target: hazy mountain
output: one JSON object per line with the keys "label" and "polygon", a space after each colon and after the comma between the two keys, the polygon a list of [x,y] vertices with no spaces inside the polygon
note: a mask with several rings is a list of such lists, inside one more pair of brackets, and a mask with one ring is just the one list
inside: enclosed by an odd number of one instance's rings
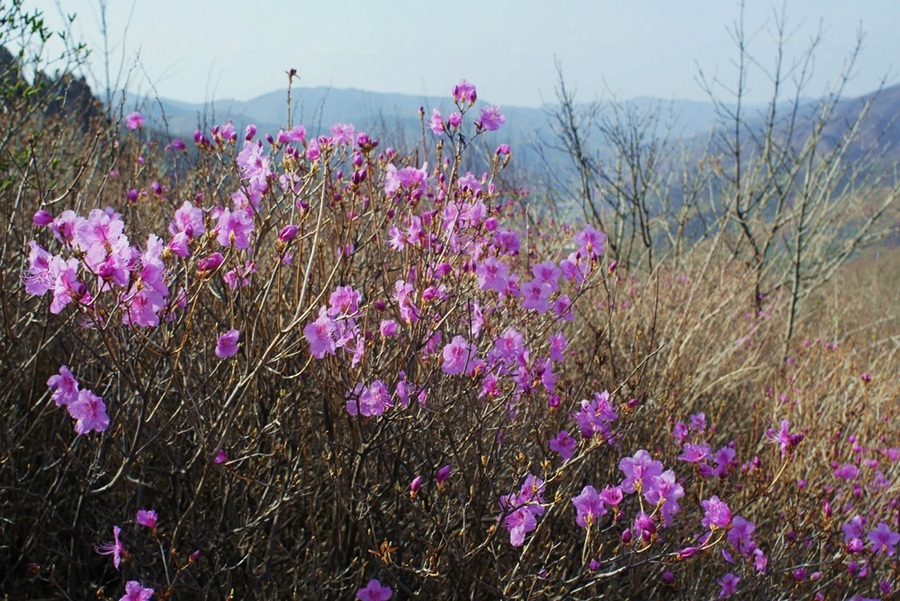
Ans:
{"label": "hazy mountain", "polygon": [[[317,135],[326,132],[333,123],[353,123],[356,127],[401,148],[414,146],[422,135],[419,112],[421,106],[428,120],[434,107],[445,116],[456,109],[449,97],[433,97],[371,92],[357,89],[313,88],[296,87],[292,90],[290,102],[291,123],[304,125],[310,134]],[[283,90],[262,95],[246,101],[218,100],[203,105],[162,98],[129,98],[124,105],[127,109],[138,108],[149,118],[150,124],[176,137],[190,138],[198,128],[206,131],[230,118],[240,130],[247,124],[254,123],[260,132],[275,134],[286,126],[288,111],[287,91]],[[600,102],[596,123],[611,122],[628,113],[640,119],[652,115],[656,118],[655,136],[669,136],[671,141],[685,140],[688,147],[702,148],[718,124],[715,106],[710,102],[639,97],[618,103]],[[552,170],[568,166],[567,156],[552,147],[558,143],[551,127],[553,106],[537,107],[500,106],[507,123],[487,138],[489,144],[509,143],[513,149],[517,166],[529,168],[546,167],[548,161]],[[826,138],[836,139],[867,102],[871,103],[860,140],[854,148],[856,156],[876,148],[887,150],[886,162],[892,162],[900,157],[900,85],[866,96],[843,100],[836,109],[832,124],[826,132]],[[759,130],[766,107],[750,105],[744,107],[750,130]],[[812,118],[816,114],[817,100],[803,100],[799,114]],[[592,140],[594,151],[602,155],[609,150],[598,147],[600,136]],[[536,149],[539,145],[543,148],[543,159]]]}

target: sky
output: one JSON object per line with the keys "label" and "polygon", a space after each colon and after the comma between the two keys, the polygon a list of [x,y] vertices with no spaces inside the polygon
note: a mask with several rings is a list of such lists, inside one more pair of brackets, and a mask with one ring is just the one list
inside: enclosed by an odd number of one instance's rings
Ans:
{"label": "sky", "polygon": [[[426,96],[446,96],[462,77],[477,85],[480,98],[499,105],[536,106],[555,100],[558,63],[577,100],[650,96],[666,99],[709,99],[697,79],[700,71],[734,89],[738,53],[730,32],[742,14],[737,0],[460,0],[439,3],[419,0],[106,0],[107,62],[101,25],[101,0],[25,0],[42,10],[49,25],[61,28],[65,15],[77,14],[70,35],[93,49],[88,80],[98,92],[106,88],[105,63],[110,65],[112,87],[189,102],[249,98],[287,88],[287,70],[296,68],[300,86],[348,88]],[[888,84],[897,83],[900,52],[900,0],[746,0],[743,22],[749,50],[758,63],[749,74],[745,100],[765,103],[773,90],[764,70],[774,66],[776,13],[786,15],[785,61],[797,60],[817,34],[821,35],[805,96],[820,96],[835,82],[861,31],[865,34],[854,74],[844,92],[851,97],[873,91],[885,77]]]}

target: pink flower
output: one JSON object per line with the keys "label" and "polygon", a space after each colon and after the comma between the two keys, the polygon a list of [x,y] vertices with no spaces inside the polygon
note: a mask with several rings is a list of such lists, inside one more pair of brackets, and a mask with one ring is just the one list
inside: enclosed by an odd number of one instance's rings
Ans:
{"label": "pink flower", "polygon": [[661,475],[663,471],[663,466],[661,462],[653,460],[648,451],[642,449],[636,452],[633,457],[627,457],[622,459],[619,464],[620,470],[626,475],[621,485],[622,489],[628,493],[639,491],[647,485],[652,477]]}
{"label": "pink flower", "polygon": [[131,130],[140,129],[144,121],[144,117],[138,112],[133,112],[126,116],[125,123],[125,127]]}
{"label": "pink flower", "polygon": [[240,337],[240,332],[235,329],[230,329],[218,337],[215,352],[216,356],[222,359],[228,358],[234,356],[238,351],[238,341]]}
{"label": "pink flower", "polygon": [[67,367],[64,365],[60,367],[59,374],[51,376],[48,380],[47,384],[53,391],[51,397],[58,406],[68,405],[77,400],[79,391],[79,386],[77,381]]}
{"label": "pink flower", "polygon": [[324,358],[325,354],[335,355],[336,344],[335,337],[337,330],[337,324],[328,316],[326,307],[321,307],[318,318],[312,323],[308,324],[304,329],[304,335],[309,343],[310,347],[310,351],[315,358],[320,359]]}
{"label": "pink flower", "polygon": [[77,271],[79,263],[77,259],[71,258],[66,261],[64,266],[58,273],[52,289],[54,297],[51,303],[50,308],[51,313],[58,314],[72,301],[76,301],[86,305],[91,303],[93,299],[86,285],[78,280]]}
{"label": "pink flower", "polygon": [[75,432],[80,435],[85,434],[93,430],[99,432],[103,432],[108,428],[109,422],[109,418],[106,412],[106,407],[101,397],[97,396],[91,390],[81,390],[78,394],[78,398],[68,404],[67,408],[69,413],[72,418],[76,419]]}
{"label": "pink flower", "polygon": [[488,131],[495,131],[502,125],[505,123],[505,119],[498,106],[483,106],[481,109],[480,115],[475,123],[477,128],[482,128]]}
{"label": "pink flower", "polygon": [[599,495],[594,487],[588,485],[583,488],[581,494],[572,498],[572,502],[576,509],[577,514],[576,519],[577,525],[583,528],[590,528],[596,521],[596,519],[606,514],[607,511]]}
{"label": "pink flower", "polygon": [[731,572],[727,573],[718,580],[721,588],[720,592],[717,598],[722,599],[729,597],[735,593],[740,580],[741,579]]}
{"label": "pink flower", "polygon": [[238,249],[245,249],[249,248],[250,244],[249,236],[252,232],[254,227],[251,216],[244,210],[238,210],[232,211],[225,209],[221,214],[219,218],[217,228],[217,240],[221,246],[225,247],[233,245]]}
{"label": "pink flower", "polygon": [[476,270],[476,274],[478,278],[478,282],[480,290],[491,290],[498,293],[502,293],[506,288],[509,282],[509,266],[503,262],[494,257],[489,257],[480,262]]}
{"label": "pink flower", "polygon": [[717,528],[726,529],[730,527],[732,522],[732,514],[726,503],[719,500],[718,496],[714,495],[707,500],[702,500],[701,505],[704,510],[704,516],[701,521],[702,526],[706,528],[717,527]]}
{"label": "pink flower", "polygon": [[455,375],[462,374],[471,375],[475,367],[475,356],[477,351],[475,345],[467,342],[462,336],[455,336],[450,344],[445,346],[442,354],[443,358],[442,371],[448,375]]}
{"label": "pink flower", "polygon": [[792,434],[789,432],[790,428],[790,423],[788,419],[783,419],[780,425],[780,429],[777,434],[771,429],[767,430],[766,434],[770,441],[778,443],[780,447],[782,457],[791,454],[794,450],[804,438],[804,434]]}
{"label": "pink flower", "polygon": [[606,238],[605,234],[597,230],[588,224],[581,232],[575,234],[574,238],[580,249],[585,255],[593,258],[601,255],[604,251],[604,245]]}
{"label": "pink flower", "polygon": [[398,328],[398,323],[394,320],[382,320],[379,328],[381,336],[386,338],[396,335]]}
{"label": "pink flower", "polygon": [[531,506],[522,506],[506,516],[504,520],[504,524],[508,530],[510,535],[510,544],[515,547],[521,547],[524,543],[525,535],[536,529],[537,521]]}
{"label": "pink flower", "polygon": [[205,232],[205,223],[202,209],[194,206],[191,202],[186,200],[174,213],[173,219],[169,224],[168,228],[170,233],[174,235],[180,232],[185,234],[188,239],[199,236]]}
{"label": "pink flower", "polygon": [[112,555],[114,567],[118,570],[120,569],[121,560],[123,556],[127,556],[127,552],[124,547],[119,538],[121,530],[120,526],[114,526],[113,530],[114,534],[114,541],[111,543],[104,543],[95,546],[95,550],[98,554],[105,555]]}
{"label": "pink flower", "polygon": [[550,449],[559,454],[564,461],[566,461],[572,457],[577,447],[577,441],[565,430],[561,430],[554,439],[549,440],[549,445]]}
{"label": "pink flower", "polygon": [[197,267],[198,271],[203,272],[214,271],[224,262],[224,257],[220,252],[215,252],[197,262]]}
{"label": "pink flower", "polygon": [[158,515],[156,511],[151,509],[149,510],[142,509],[137,511],[136,518],[136,524],[152,529],[157,527]]}
{"label": "pink flower", "polygon": [[223,448],[219,448],[216,452],[213,458],[213,463],[216,465],[221,465],[227,461],[227,453]]}
{"label": "pink flower", "polygon": [[552,291],[552,287],[549,283],[540,281],[536,278],[524,284],[521,288],[522,303],[521,304],[523,309],[533,309],[539,313],[546,313],[550,308],[549,297]]}
{"label": "pink flower", "polygon": [[453,88],[452,95],[453,99],[458,105],[465,103],[471,105],[475,103],[477,96],[475,85],[467,82],[465,79],[461,79],[459,83]]}
{"label": "pink flower", "polygon": [[376,579],[371,579],[368,583],[366,587],[357,590],[356,595],[357,599],[361,601],[388,601],[394,593],[390,587],[384,586]]}
{"label": "pink flower", "polygon": [[432,117],[428,125],[432,132],[437,135],[441,135],[443,132],[444,125],[441,114],[437,109],[433,109]]}
{"label": "pink flower", "polygon": [[139,581],[128,581],[126,584],[126,594],[118,601],[150,601],[154,593],[154,589],[143,587]]}
{"label": "pink flower", "polygon": [[883,554],[890,557],[896,553],[896,546],[900,541],[900,534],[891,530],[886,523],[882,521],[868,534],[868,540],[872,543],[875,554]]}
{"label": "pink flower", "polygon": [[740,553],[746,557],[753,553],[756,548],[756,544],[752,539],[752,535],[755,529],[754,523],[739,516],[734,516],[732,523],[732,528],[729,530],[726,538]]}
{"label": "pink flower", "polygon": [[663,527],[671,524],[672,516],[680,510],[678,501],[684,494],[683,488],[676,480],[675,473],[671,470],[667,470],[661,474],[650,478],[649,482],[643,490],[644,498],[652,505],[660,508]]}

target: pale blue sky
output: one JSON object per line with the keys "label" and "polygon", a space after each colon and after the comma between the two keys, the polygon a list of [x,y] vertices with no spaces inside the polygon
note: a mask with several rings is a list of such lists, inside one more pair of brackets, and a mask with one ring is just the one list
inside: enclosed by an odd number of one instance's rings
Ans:
{"label": "pale blue sky", "polygon": [[[151,81],[160,96],[192,102],[229,98],[246,99],[286,87],[286,70],[297,68],[301,86],[326,86],[423,95],[445,95],[461,77],[477,84],[480,98],[502,105],[535,106],[554,99],[555,57],[562,64],[567,81],[584,101],[611,95],[706,99],[696,80],[698,68],[733,83],[735,50],[727,30],[740,15],[737,0],[459,0],[437,3],[420,0],[107,0],[113,74],[123,61],[129,89],[149,93]],[[900,55],[900,0],[746,0],[745,23],[751,49],[765,66],[771,65],[774,47],[770,34],[774,11],[785,7],[791,39],[787,52],[796,56],[821,27],[823,37],[807,96],[819,95],[838,73],[861,27],[866,36],[856,75],[847,90],[851,96],[873,90],[885,74],[890,84],[898,81],[895,61]],[[99,24],[99,0],[31,0],[45,11],[49,22],[59,22],[61,12],[79,14],[73,33],[94,47],[93,72],[96,84],[103,84],[103,55]],[[770,88],[760,75],[749,82],[748,100],[764,101]]]}

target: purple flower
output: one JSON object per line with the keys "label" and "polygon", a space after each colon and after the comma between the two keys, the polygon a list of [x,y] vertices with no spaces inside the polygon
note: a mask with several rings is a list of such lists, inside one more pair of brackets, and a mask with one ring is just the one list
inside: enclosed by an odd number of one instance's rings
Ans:
{"label": "purple flower", "polygon": [[853,480],[857,477],[858,473],[858,469],[855,465],[851,464],[845,464],[834,470],[833,475],[835,478],[847,480]]}
{"label": "purple flower", "polygon": [[689,443],[684,445],[682,454],[677,458],[683,461],[691,463],[700,463],[706,460],[710,454],[710,447],[707,443],[697,444]]}
{"label": "purple flower", "polygon": [[392,588],[382,585],[377,579],[373,579],[368,582],[367,586],[356,591],[356,598],[361,601],[387,601],[392,597],[393,593]]}
{"label": "purple flower", "polygon": [[883,554],[890,557],[896,553],[896,546],[900,541],[900,534],[891,530],[885,522],[881,521],[868,535],[868,540],[872,543],[875,554]]}
{"label": "purple flower", "polygon": [[428,126],[434,134],[439,135],[443,134],[444,125],[441,113],[437,109],[433,109],[433,113]]}
{"label": "purple flower", "polygon": [[536,278],[522,285],[521,290],[522,302],[521,304],[523,309],[533,309],[539,313],[546,313],[550,308],[549,298],[552,291],[552,285]]}
{"label": "purple flower", "polygon": [[451,466],[449,464],[442,467],[437,471],[435,479],[438,486],[442,486],[449,478],[451,470]]}
{"label": "purple flower", "polygon": [[381,336],[386,338],[395,336],[398,330],[398,325],[396,321],[388,319],[390,320],[383,320],[381,321],[379,329]]}
{"label": "purple flower", "polygon": [[227,453],[223,448],[219,448],[216,452],[213,458],[213,463],[216,465],[221,465],[227,461]]}
{"label": "purple flower", "polygon": [[137,511],[136,518],[136,524],[152,529],[157,527],[158,515],[156,511],[152,509],[148,510],[142,509]]}
{"label": "purple flower", "polygon": [[367,417],[382,415],[393,404],[390,393],[384,383],[380,380],[375,380],[370,387],[357,387],[358,399],[350,398],[347,402],[346,407],[349,414],[354,416],[358,414]]}
{"label": "purple flower", "polygon": [[125,123],[125,127],[131,130],[140,129],[144,121],[144,117],[138,112],[133,112],[126,116]]}
{"label": "purple flower", "polygon": [[634,521],[631,531],[632,538],[642,541],[645,543],[651,543],[657,530],[656,524],[651,517],[642,511],[639,511]]}
{"label": "purple flower", "polygon": [[661,475],[663,471],[663,466],[661,462],[653,460],[649,453],[643,449],[636,452],[633,457],[627,457],[622,459],[619,464],[620,470],[626,475],[621,485],[624,492],[631,493],[638,492],[647,485],[652,477]]}
{"label": "purple flower", "polygon": [[103,432],[108,428],[109,422],[109,418],[106,412],[106,407],[102,398],[96,395],[91,390],[81,390],[78,394],[78,398],[68,404],[67,408],[69,413],[72,418],[76,419],[75,429],[76,433],[80,435],[85,434],[93,430],[99,432]]}
{"label": "purple flower", "polygon": [[730,572],[722,576],[718,581],[721,588],[720,592],[717,598],[722,599],[729,597],[735,593],[740,580],[740,578]]}
{"label": "purple flower", "polygon": [[803,434],[792,434],[789,432],[790,428],[790,423],[788,419],[783,419],[780,425],[780,429],[777,434],[771,429],[767,430],[766,434],[770,441],[774,442],[779,444],[782,458],[791,453],[804,438]]}
{"label": "purple flower", "polygon": [[471,375],[475,367],[475,357],[477,350],[474,344],[469,343],[461,336],[455,336],[450,344],[445,346],[442,353],[443,358],[442,371],[448,375],[455,375],[462,374]]}
{"label": "purple flower", "polygon": [[564,461],[566,461],[572,457],[577,447],[577,441],[565,430],[561,430],[554,439],[549,440],[549,446],[551,450],[559,454]]}
{"label": "purple flower", "polygon": [[704,516],[701,521],[702,527],[709,528],[715,527],[717,528],[726,529],[731,526],[732,520],[732,514],[728,506],[715,495],[706,500],[702,500],[701,505],[704,510]]}
{"label": "purple flower", "polygon": [[459,83],[453,88],[452,95],[454,101],[459,105],[465,103],[471,106],[476,101],[477,97],[476,89],[474,84],[468,83],[465,79],[461,79]]}
{"label": "purple flower", "polygon": [[254,227],[251,216],[244,210],[238,210],[232,211],[225,209],[219,217],[217,228],[217,240],[221,246],[226,247],[233,245],[236,249],[245,249],[249,248],[250,244],[249,236],[252,232]]}
{"label": "purple flower", "polygon": [[576,509],[576,524],[583,528],[590,528],[596,521],[596,519],[608,513],[600,496],[594,488],[588,485],[583,488],[581,494],[572,498],[572,502]]}
{"label": "purple flower", "polygon": [[756,545],[752,539],[752,535],[755,529],[754,523],[739,516],[734,516],[732,522],[732,528],[729,530],[726,538],[740,553],[746,557],[752,554],[756,547]]}
{"label": "purple flower", "polygon": [[671,525],[672,516],[680,510],[678,499],[684,496],[683,488],[676,480],[674,471],[668,470],[659,475],[651,477],[643,490],[644,498],[651,504],[660,508],[663,526]]}
{"label": "purple flower", "polygon": [[77,400],[79,391],[79,386],[77,381],[67,367],[64,365],[60,367],[59,374],[51,376],[48,380],[47,384],[53,391],[51,397],[58,406],[68,405]]}
{"label": "purple flower", "polygon": [[321,307],[318,318],[312,323],[308,324],[304,329],[304,335],[309,343],[310,347],[310,351],[315,358],[320,359],[324,358],[325,354],[335,355],[336,344],[335,337],[337,330],[337,324],[328,316],[326,307]]}
{"label": "purple flower", "polygon": [[410,482],[410,496],[413,500],[415,498],[422,485],[422,476],[417,476]]}
{"label": "purple flower", "polygon": [[54,217],[47,210],[40,209],[34,213],[33,218],[33,223],[35,226],[42,227],[51,225],[54,221]]}
{"label": "purple flower", "polygon": [[207,257],[198,261],[197,266],[198,271],[203,272],[208,272],[216,270],[224,261],[224,257],[220,252],[215,252]]}
{"label": "purple flower", "polygon": [[114,567],[118,570],[120,569],[121,560],[123,556],[127,556],[127,552],[124,547],[119,538],[121,530],[120,526],[114,526],[113,530],[114,534],[114,541],[111,543],[104,543],[95,546],[95,550],[98,554],[105,555],[111,555],[113,560]]}
{"label": "purple flower", "polygon": [[141,583],[137,581],[128,581],[126,584],[126,594],[121,597],[119,601],[150,601],[154,593],[154,589],[143,587]]}
{"label": "purple flower", "polygon": [[280,232],[278,238],[282,243],[287,243],[291,241],[295,238],[298,231],[298,226],[291,224],[284,226]]}
{"label": "purple flower", "polygon": [[504,525],[508,529],[510,536],[510,544],[515,547],[519,547],[523,545],[525,536],[530,532],[536,529],[537,522],[532,506],[523,506],[508,514],[504,520]]}
{"label": "purple flower", "polygon": [[475,123],[477,128],[482,128],[488,131],[495,131],[502,125],[505,123],[505,119],[498,106],[483,106],[481,109],[480,115]]}
{"label": "purple flower", "polygon": [[480,290],[491,290],[498,293],[502,293],[507,288],[509,281],[509,266],[503,262],[494,257],[488,257],[479,263],[476,269],[476,274],[478,278],[478,282]]}
{"label": "purple flower", "polygon": [[581,251],[587,256],[592,257],[599,257],[604,251],[604,245],[606,238],[605,234],[597,230],[588,224],[583,230],[575,234],[574,239],[579,246]]}
{"label": "purple flower", "polygon": [[235,329],[230,329],[218,337],[215,352],[216,356],[222,359],[228,358],[234,356],[238,351],[238,341],[240,337],[240,332]]}

